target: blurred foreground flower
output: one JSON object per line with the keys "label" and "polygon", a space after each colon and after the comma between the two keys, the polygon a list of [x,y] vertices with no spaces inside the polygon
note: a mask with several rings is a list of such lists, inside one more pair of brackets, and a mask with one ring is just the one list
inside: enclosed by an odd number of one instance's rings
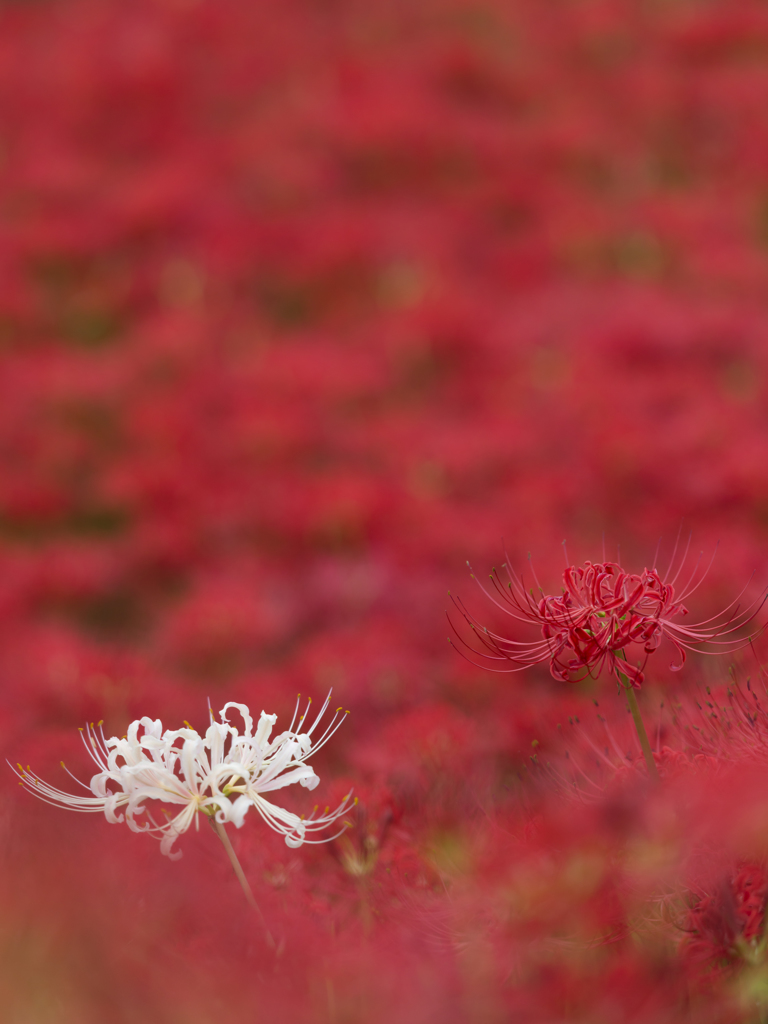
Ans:
{"label": "blurred foreground flower", "polygon": [[766,947],[765,924],[766,897],[768,890],[768,880],[764,864],[745,863],[737,866],[730,878],[725,879],[713,891],[696,893],[683,929],[687,934],[682,947],[690,967],[723,972],[739,961],[758,962],[764,957]]}
{"label": "blurred foreground flower", "polygon": [[[161,839],[161,851],[175,859],[182,855],[171,853],[174,842],[194,823],[199,827],[199,814],[206,815],[226,846],[223,826],[229,822],[240,828],[249,809],[253,806],[272,829],[282,834],[288,847],[334,839],[348,826],[323,839],[308,838],[337,822],[349,807],[349,794],[334,811],[305,818],[267,801],[262,794],[297,783],[312,791],[320,780],[306,760],[326,743],[344,719],[340,708],[315,743],[312,736],[329,705],[330,694],[310,728],[303,732],[294,731],[299,702],[288,730],[270,739],[277,716],[262,712],[255,732],[248,706],[230,701],[220,710],[221,724],[213,721],[203,737],[190,727],[163,731],[161,721],[145,717],[131,723],[124,738],[105,738],[100,724],[81,730],[86,748],[99,769],[88,786],[74,779],[93,795],[74,795],[52,786],[19,765],[21,784],[44,801],[80,812],[103,812],[110,823],[126,822],[131,830],[146,832]],[[234,707],[243,717],[244,731],[240,732],[227,721],[227,710]],[[167,820],[158,822],[146,805],[155,800]],[[296,724],[300,727],[308,713],[310,704]]]}

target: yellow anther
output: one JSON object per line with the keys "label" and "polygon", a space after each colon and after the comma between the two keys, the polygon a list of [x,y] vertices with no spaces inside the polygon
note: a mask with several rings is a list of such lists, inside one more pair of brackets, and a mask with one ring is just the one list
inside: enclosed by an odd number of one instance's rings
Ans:
{"label": "yellow anther", "polygon": [[359,798],[355,797],[354,802],[354,806],[357,806],[358,804],[358,799]]}
{"label": "yellow anther", "polygon": [[83,727],[78,727],[79,731],[82,733],[83,731]]}
{"label": "yellow anther", "polygon": [[193,728],[187,720],[183,720],[183,724],[189,729],[191,730]]}
{"label": "yellow anther", "polygon": [[64,762],[63,759],[60,763],[61,767],[64,768],[66,767]]}
{"label": "yellow anther", "polygon": [[98,727],[101,727],[103,724],[104,720],[102,718],[97,724]]}

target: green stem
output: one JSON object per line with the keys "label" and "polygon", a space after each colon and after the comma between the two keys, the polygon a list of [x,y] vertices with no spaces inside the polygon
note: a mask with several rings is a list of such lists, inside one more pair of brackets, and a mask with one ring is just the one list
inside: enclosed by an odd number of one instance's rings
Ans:
{"label": "green stem", "polygon": [[639,708],[635,691],[628,679],[623,673],[619,672],[619,677],[625,689],[628,703],[651,780],[659,781],[659,777],[646,731]]}
{"label": "green stem", "polygon": [[250,885],[244,873],[227,833],[224,825],[217,822],[215,816],[210,816],[209,820],[212,828],[223,844],[236,876],[244,892],[247,901],[260,917],[269,946],[274,949],[275,943],[258,904],[255,899]]}

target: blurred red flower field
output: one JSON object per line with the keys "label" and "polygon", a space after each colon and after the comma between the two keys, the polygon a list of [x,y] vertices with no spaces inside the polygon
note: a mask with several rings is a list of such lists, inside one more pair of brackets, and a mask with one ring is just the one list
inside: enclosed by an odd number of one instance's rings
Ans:
{"label": "blurred red flower field", "polygon": [[[324,845],[290,847],[253,812],[228,833],[269,929],[247,903],[218,839],[199,813],[167,859],[154,841],[98,814],[77,816],[34,800],[7,768],[0,828],[0,999],[7,1024],[212,1024],[228,1017],[316,1024],[760,1023],[768,1019],[768,731],[763,608],[739,635],[755,642],[719,658],[652,650],[637,694],[660,781],[650,779],[623,695],[616,634],[600,641],[611,665],[597,678],[553,679],[547,654],[524,672],[490,674],[460,658],[447,642],[450,590],[481,624],[516,643],[540,639],[493,609],[474,584],[506,560],[558,596],[565,566],[617,562],[629,575],[667,568],[678,536],[694,535],[686,572],[718,550],[705,579],[685,601],[691,624],[758,600],[768,580],[768,9],[761,0],[417,0],[130,0],[1,0],[0,28],[0,738],[4,755],[58,788],[77,790],[59,762],[87,783],[93,770],[77,729],[103,719],[106,737],[120,737],[142,716],[203,734],[227,701],[277,715],[276,731],[287,729],[298,693],[350,713],[311,765],[321,780],[313,794],[286,787],[275,800],[298,815],[357,796],[345,833]],[[584,666],[594,667],[595,616],[587,633],[568,633]]]}

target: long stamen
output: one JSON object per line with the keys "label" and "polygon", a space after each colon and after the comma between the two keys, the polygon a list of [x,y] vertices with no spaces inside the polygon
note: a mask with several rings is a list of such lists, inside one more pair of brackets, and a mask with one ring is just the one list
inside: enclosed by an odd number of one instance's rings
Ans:
{"label": "long stamen", "polygon": [[293,728],[298,710],[301,697],[301,694],[298,694],[296,704],[293,715],[291,721],[287,731],[289,732],[293,732]]}

